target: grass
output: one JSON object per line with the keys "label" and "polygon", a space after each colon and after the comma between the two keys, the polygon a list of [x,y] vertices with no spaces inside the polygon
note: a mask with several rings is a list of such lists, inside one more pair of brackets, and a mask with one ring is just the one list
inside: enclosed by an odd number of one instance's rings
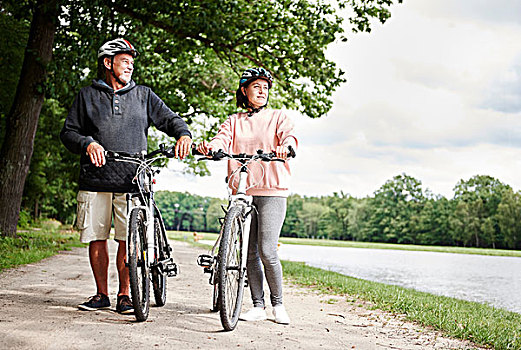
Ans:
{"label": "grass", "polygon": [[[408,319],[424,326],[432,327],[451,337],[468,340],[480,345],[491,346],[497,349],[521,349],[521,314],[516,313],[478,303],[440,296],[401,287],[349,277],[338,273],[311,267],[299,262],[282,261],[285,278],[299,286],[314,288],[323,294],[341,296],[351,301],[363,300],[369,302],[371,307],[394,313],[403,314]],[[481,249],[441,247],[431,247],[335,241],[286,238],[280,238],[284,244],[306,244],[313,245],[344,246],[362,248],[418,250],[473,254],[496,255]],[[189,242],[208,249],[208,245],[194,242],[193,235],[177,232],[170,232],[170,238]],[[203,240],[215,240],[218,235],[204,233]],[[514,252],[520,255],[504,254],[508,256],[521,256],[521,252]],[[334,298],[327,302],[334,302]]]}
{"label": "grass", "polygon": [[81,247],[85,245],[79,242],[79,234],[60,231],[53,229],[44,229],[40,230],[30,229],[26,231],[18,232],[18,238],[0,236],[0,271],[20,265],[33,263],[56,254],[60,251],[65,250],[69,250],[73,247]]}
{"label": "grass", "polygon": [[[459,247],[437,246],[427,246],[415,245],[380,243],[361,242],[320,239],[298,238],[282,237],[278,240],[284,244],[320,246],[346,247],[357,248],[384,249],[419,251],[425,251],[449,253],[468,254],[498,256],[521,257],[521,251],[515,250],[488,249],[484,248],[471,248]],[[169,238],[194,242],[192,233],[188,232],[169,231]],[[214,233],[202,233],[204,241],[217,240],[218,234]]]}
{"label": "grass", "polygon": [[496,349],[521,349],[521,314],[515,313],[478,303],[465,301],[453,298],[438,296],[405,288],[348,277],[338,273],[307,266],[303,263],[282,261],[285,277],[296,284],[302,286],[311,287],[323,293],[346,296],[350,301],[354,298],[368,301],[376,308],[405,315],[407,319],[417,322],[425,326],[430,326],[452,337],[469,340],[478,344],[492,346]]}
{"label": "grass", "polygon": [[499,256],[521,257],[521,251],[511,250],[492,249],[480,248],[451,247],[447,246],[431,246],[415,245],[401,244],[379,243],[362,242],[319,239],[299,238],[281,237],[280,242],[287,244],[322,246],[349,247],[356,248],[387,249],[417,251],[426,251],[450,253],[469,254]]}

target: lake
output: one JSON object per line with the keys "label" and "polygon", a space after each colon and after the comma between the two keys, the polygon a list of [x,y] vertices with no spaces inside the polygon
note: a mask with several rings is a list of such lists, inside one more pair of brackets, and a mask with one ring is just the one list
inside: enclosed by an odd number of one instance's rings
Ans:
{"label": "lake", "polygon": [[349,276],[409,288],[434,294],[483,303],[516,312],[521,313],[521,257],[503,257],[461,254],[358,248],[309,246],[301,245],[282,244],[279,251],[280,259],[304,262],[311,266],[333,271]]}

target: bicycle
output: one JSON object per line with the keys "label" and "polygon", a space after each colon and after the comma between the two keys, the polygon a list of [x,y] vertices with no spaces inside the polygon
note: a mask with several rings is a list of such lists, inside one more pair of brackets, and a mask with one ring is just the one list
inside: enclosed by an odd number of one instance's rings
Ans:
{"label": "bicycle", "polygon": [[138,322],[147,320],[149,314],[150,298],[150,281],[152,281],[153,290],[156,306],[164,306],[166,302],[166,277],[177,276],[178,268],[171,255],[172,249],[168,242],[164,222],[160,211],[155,202],[153,187],[155,183],[154,175],[158,174],[160,170],[151,166],[154,162],[163,158],[174,158],[173,150],[174,146],[166,148],[162,143],[160,148],[148,154],[130,154],[122,152],[105,151],[107,160],[137,164],[136,173],[132,181],[137,186],[137,191],[127,194],[127,242],[126,246],[127,258],[126,264],[129,268],[130,290],[135,316]]}
{"label": "bicycle", "polygon": [[[226,182],[232,181],[235,176],[240,176],[235,194],[228,186],[229,196],[229,201],[227,209],[223,208],[225,216],[221,223],[221,228],[219,236],[211,250],[210,254],[203,254],[198,257],[197,263],[204,268],[204,272],[210,274],[209,283],[213,286],[212,311],[220,313],[220,317],[223,328],[228,331],[234,330],[238,322],[242,306],[244,289],[247,284],[246,266],[251,215],[255,209],[252,196],[246,195],[246,181],[249,174],[248,164],[258,161],[285,161],[276,157],[275,153],[265,153],[259,149],[255,155],[241,154],[231,155],[220,150],[208,153],[209,158],[202,158],[198,160],[211,160],[218,161],[224,159],[232,159],[237,161],[241,164],[230,176],[226,178]],[[289,157],[294,157],[295,153],[292,147],[288,147],[290,151]],[[195,150],[194,154],[202,155]]]}

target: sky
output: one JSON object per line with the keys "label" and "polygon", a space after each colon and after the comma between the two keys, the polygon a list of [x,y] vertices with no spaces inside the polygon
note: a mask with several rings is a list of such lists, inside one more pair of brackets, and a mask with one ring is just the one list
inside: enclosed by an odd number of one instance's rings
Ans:
{"label": "sky", "polygon": [[[371,195],[394,176],[404,173],[421,181],[423,189],[452,199],[455,184],[476,175],[490,175],[511,186],[517,191],[521,190],[521,2],[510,0],[405,0],[391,9],[392,16],[383,26],[376,22],[371,33],[348,34],[348,43],[332,43],[327,52],[328,57],[346,72],[347,82],[333,94],[333,109],[323,118],[311,119],[293,111],[286,111],[294,119],[299,143],[298,157],[291,161],[292,173],[292,193],[309,196],[329,195],[341,191],[359,198]],[[172,162],[168,170],[163,171],[158,180],[158,190],[184,191],[205,196],[226,197],[225,176],[225,162],[209,164],[213,176],[201,178],[182,174],[178,165]]]}

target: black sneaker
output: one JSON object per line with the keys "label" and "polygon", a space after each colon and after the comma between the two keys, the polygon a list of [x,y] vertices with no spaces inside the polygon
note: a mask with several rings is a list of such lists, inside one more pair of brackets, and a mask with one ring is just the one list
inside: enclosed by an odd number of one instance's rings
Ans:
{"label": "black sneaker", "polygon": [[134,310],[133,305],[128,295],[119,295],[117,299],[117,303],[116,310],[118,313],[125,314],[130,314],[134,313]]}
{"label": "black sneaker", "polygon": [[78,306],[79,309],[87,311],[93,311],[97,310],[110,308],[110,301],[107,295],[101,294],[103,293],[99,293],[96,295],[91,297],[88,301],[83,303],[79,305]]}

